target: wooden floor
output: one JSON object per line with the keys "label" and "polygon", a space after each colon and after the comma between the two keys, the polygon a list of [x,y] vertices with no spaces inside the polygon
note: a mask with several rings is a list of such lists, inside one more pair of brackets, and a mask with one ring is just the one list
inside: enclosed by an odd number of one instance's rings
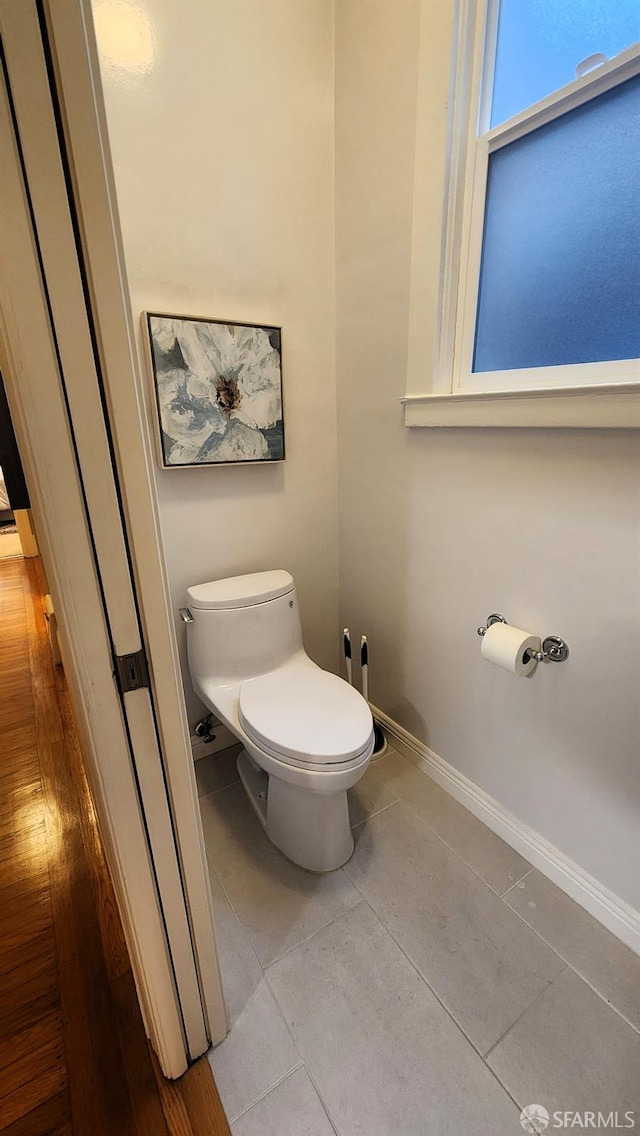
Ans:
{"label": "wooden floor", "polygon": [[0,560],[0,1132],[7,1136],[226,1136],[229,1131],[206,1057],[192,1067],[178,1083],[164,1081],[145,1038],[124,939],[104,859],[62,669],[52,665],[41,601],[46,587],[38,560]]}

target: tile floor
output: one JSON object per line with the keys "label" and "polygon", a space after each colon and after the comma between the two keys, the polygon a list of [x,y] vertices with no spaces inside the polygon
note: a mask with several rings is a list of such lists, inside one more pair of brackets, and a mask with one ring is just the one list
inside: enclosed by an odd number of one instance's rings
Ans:
{"label": "tile floor", "polygon": [[519,1111],[532,1102],[553,1110],[633,1111],[640,1128],[640,959],[404,757],[391,748],[369,770],[350,798],[356,850],[345,868],[325,876],[310,875],[292,865],[267,841],[237,779],[234,749],[196,763],[222,970],[231,1024],[230,1034],[209,1056],[234,1136],[500,1136],[520,1132]]}

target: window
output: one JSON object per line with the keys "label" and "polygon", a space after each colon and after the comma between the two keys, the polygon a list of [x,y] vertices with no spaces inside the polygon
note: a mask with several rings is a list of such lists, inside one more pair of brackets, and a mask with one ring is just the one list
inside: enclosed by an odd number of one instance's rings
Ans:
{"label": "window", "polygon": [[640,376],[640,2],[627,0],[461,0],[451,108],[450,162],[441,306],[434,393],[467,396],[573,391],[620,387],[629,395]]}

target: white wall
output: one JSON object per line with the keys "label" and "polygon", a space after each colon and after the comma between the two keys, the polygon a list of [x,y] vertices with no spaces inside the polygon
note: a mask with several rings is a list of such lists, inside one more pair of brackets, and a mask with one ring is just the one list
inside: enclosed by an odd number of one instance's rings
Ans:
{"label": "white wall", "polygon": [[[403,428],[399,398],[405,391],[419,16],[418,0],[338,0],[336,11],[336,122],[337,320],[341,621],[370,636],[372,700],[384,711],[636,908],[640,908],[638,857],[640,726],[638,719],[638,657],[640,629],[632,634],[627,621],[638,617],[640,449],[636,432]],[[517,680],[481,661],[476,627],[494,610],[535,633],[563,635],[572,648],[567,664],[540,666],[532,680]],[[444,0],[432,6],[434,124],[423,144],[432,148],[433,198],[424,203],[440,224],[447,87],[448,43]],[[437,297],[437,264],[435,258],[431,298]]]}
{"label": "white wall", "polygon": [[[336,445],[333,288],[334,283],[332,6],[323,0],[292,3],[285,0],[179,0],[141,0],[124,6],[96,0],[95,8],[115,175],[134,315],[145,310],[282,325],[287,462],[273,466],[157,471],[167,563],[174,603],[181,605],[187,585],[233,574],[282,566],[293,572],[299,588],[307,650],[321,665],[335,665],[337,645]],[[191,720],[198,716],[201,706],[186,683]]]}

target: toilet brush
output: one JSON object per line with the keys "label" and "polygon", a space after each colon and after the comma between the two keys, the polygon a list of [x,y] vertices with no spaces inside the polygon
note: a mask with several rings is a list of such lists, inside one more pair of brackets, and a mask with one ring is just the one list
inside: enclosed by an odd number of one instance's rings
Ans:
{"label": "toilet brush", "polygon": [[352,658],[350,632],[348,626],[343,629],[343,648],[346,668],[347,680],[351,686],[352,684]]}
{"label": "toilet brush", "polygon": [[[368,683],[368,677],[369,657],[368,644],[366,635],[362,635],[360,645],[360,658],[362,678],[362,693],[365,701],[369,702]],[[374,747],[372,757],[380,757],[386,750],[387,746],[386,738],[380,726],[374,719]]]}
{"label": "toilet brush", "polygon": [[362,635],[360,643],[360,658],[362,682],[362,693],[365,701],[369,702],[368,693],[368,645],[366,635]]}

